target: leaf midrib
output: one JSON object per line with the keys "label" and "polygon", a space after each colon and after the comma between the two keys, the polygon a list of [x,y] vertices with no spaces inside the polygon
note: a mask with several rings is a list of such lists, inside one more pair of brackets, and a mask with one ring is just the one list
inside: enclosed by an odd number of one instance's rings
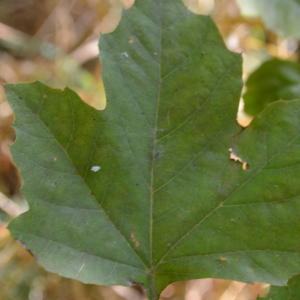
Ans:
{"label": "leaf midrib", "polygon": [[[163,37],[162,26],[162,17],[160,12],[159,14],[159,43],[157,51],[159,57],[158,72],[158,76],[159,80],[158,89],[156,101],[156,109],[154,119],[154,125],[152,145],[151,169],[150,184],[150,225],[149,230],[150,262],[150,275],[149,273],[150,279],[150,289],[152,289],[152,293],[156,296],[155,290],[156,290],[154,281],[155,273],[152,269],[154,264],[153,263],[153,225],[154,203],[154,195],[155,191],[154,186],[154,165],[158,139],[157,140],[158,123],[160,107],[161,96],[162,76],[162,67],[161,69],[162,61],[162,41]],[[158,9],[161,13],[161,3],[159,0]]]}

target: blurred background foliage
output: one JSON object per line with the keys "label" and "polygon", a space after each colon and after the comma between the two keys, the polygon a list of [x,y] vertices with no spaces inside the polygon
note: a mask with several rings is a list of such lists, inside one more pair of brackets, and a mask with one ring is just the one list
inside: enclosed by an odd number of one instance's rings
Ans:
{"label": "blurred background foliage", "polygon": [[[135,0],[0,0],[0,83],[41,80],[49,85],[62,88],[68,86],[76,90],[86,102],[98,109],[104,109],[106,102],[101,76],[101,63],[98,59],[98,42],[99,34],[111,32],[117,25],[121,17],[123,9],[128,9]],[[184,0],[189,8],[197,14],[211,14],[220,30],[229,49],[242,54],[244,59],[244,71],[245,89],[237,117],[239,124],[247,127],[255,115],[271,102],[281,99],[285,100],[300,97],[300,48],[299,39],[300,1],[288,0],[283,1],[249,0]],[[27,204],[20,193],[21,179],[10,155],[9,148],[15,137],[12,127],[13,115],[0,85],[0,300],[119,300],[123,299],[140,300],[145,299],[139,289],[118,286],[108,287],[85,285],[73,280],[68,280],[42,270],[29,252],[11,237],[6,227],[9,221],[27,209]],[[264,283],[247,284],[238,282],[215,279],[205,279],[172,284],[163,292],[162,299],[181,300],[251,300],[266,296],[270,288]],[[278,297],[293,294],[293,287],[299,288],[299,282],[293,279],[287,288],[272,288],[268,299],[283,299]]]}

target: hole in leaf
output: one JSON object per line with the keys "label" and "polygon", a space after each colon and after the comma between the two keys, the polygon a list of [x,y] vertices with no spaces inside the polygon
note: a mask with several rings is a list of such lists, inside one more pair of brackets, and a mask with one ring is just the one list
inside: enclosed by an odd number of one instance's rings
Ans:
{"label": "hole in leaf", "polygon": [[229,148],[230,158],[230,160],[232,160],[241,164],[242,165],[242,169],[245,171],[249,170],[249,164],[236,154],[232,148]]}

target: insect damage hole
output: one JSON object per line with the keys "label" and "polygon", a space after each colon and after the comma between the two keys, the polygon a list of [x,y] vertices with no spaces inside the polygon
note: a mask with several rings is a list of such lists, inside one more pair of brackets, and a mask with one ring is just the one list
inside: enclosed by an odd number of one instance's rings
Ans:
{"label": "insect damage hole", "polygon": [[249,165],[248,162],[245,161],[236,154],[232,148],[229,148],[230,158],[230,160],[232,160],[241,164],[242,165],[242,169],[245,171],[247,171],[249,169]]}

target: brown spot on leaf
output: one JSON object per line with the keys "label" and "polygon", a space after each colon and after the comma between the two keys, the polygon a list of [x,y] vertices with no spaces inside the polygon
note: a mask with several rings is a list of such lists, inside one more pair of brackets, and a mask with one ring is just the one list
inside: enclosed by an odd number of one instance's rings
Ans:
{"label": "brown spot on leaf", "polygon": [[222,256],[220,256],[219,259],[220,262],[224,263],[228,261],[228,259],[226,257]]}
{"label": "brown spot on leaf", "polygon": [[135,42],[135,38],[133,36],[129,38],[128,42],[129,44],[133,44]]}
{"label": "brown spot on leaf", "polygon": [[137,239],[134,233],[132,232],[130,236],[131,239],[135,247],[135,248],[139,248],[140,244],[140,243]]}

